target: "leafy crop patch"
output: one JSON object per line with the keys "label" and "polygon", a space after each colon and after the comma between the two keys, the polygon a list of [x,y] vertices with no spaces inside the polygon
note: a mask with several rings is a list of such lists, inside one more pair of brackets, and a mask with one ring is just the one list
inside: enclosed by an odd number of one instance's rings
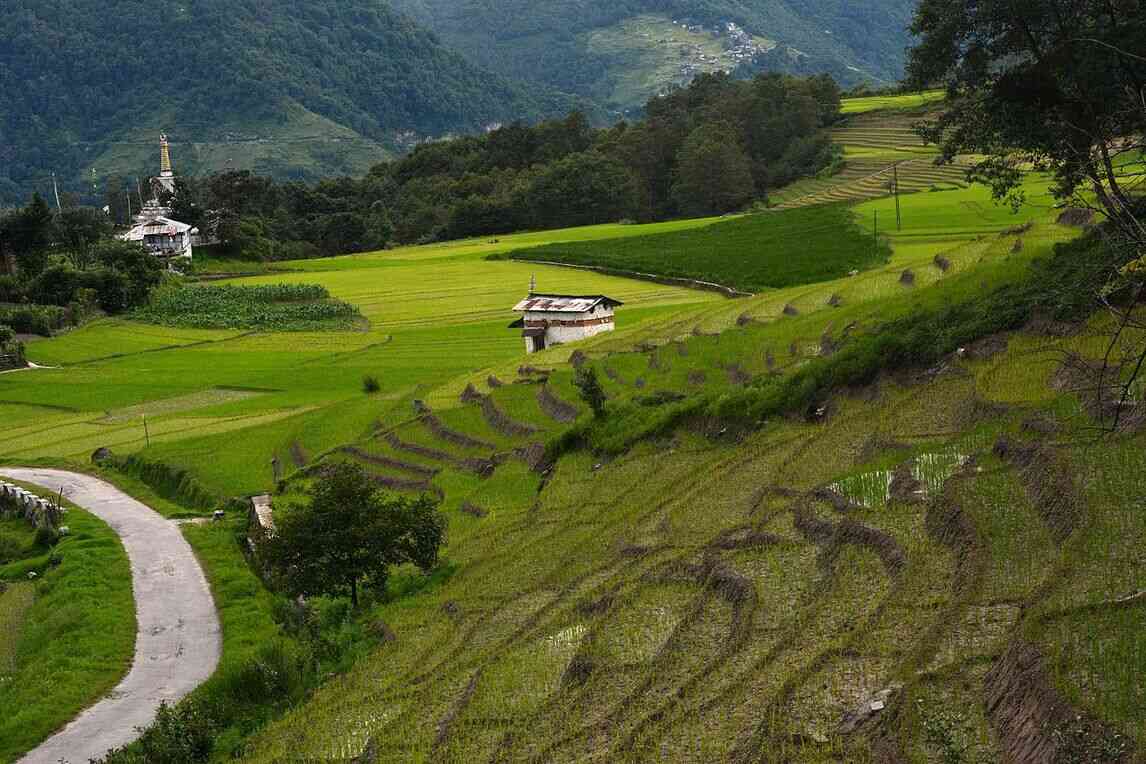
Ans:
{"label": "leafy crop patch", "polygon": [[210,329],[257,329],[267,331],[296,331],[351,328],[361,317],[357,308],[347,303],[331,298],[325,287],[313,284],[287,284],[248,286],[195,286],[179,284],[160,288],[153,294],[149,304],[136,312],[133,317],[142,321],[176,327]]}

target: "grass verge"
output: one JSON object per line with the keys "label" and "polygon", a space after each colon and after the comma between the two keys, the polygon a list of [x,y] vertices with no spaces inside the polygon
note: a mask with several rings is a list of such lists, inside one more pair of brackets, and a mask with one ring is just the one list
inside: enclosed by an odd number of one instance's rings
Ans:
{"label": "grass verge", "polygon": [[[42,567],[34,584],[22,583],[3,598],[5,605],[19,596],[26,607],[18,637],[14,638],[13,670],[7,681],[0,681],[0,708],[7,709],[0,716],[0,760],[15,760],[115,686],[131,664],[136,628],[130,566],[116,532],[97,518],[65,500],[70,535],[62,538]],[[0,570],[0,578],[17,573],[12,566]],[[28,587],[34,587],[34,600],[27,607]],[[7,641],[13,643],[11,631]]]}

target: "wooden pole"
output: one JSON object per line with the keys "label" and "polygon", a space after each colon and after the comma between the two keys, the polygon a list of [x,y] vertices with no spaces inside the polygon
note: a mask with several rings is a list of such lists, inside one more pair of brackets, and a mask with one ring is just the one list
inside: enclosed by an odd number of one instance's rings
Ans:
{"label": "wooden pole", "polygon": [[873,212],[873,238],[874,254],[878,256],[878,209]]}
{"label": "wooden pole", "polygon": [[145,433],[145,441],[146,447],[150,447],[149,429],[148,427],[146,415],[142,415],[143,425]]}
{"label": "wooden pole", "polygon": [[894,189],[896,209],[897,231],[902,231],[901,212],[900,199],[898,181],[898,161],[893,165],[894,183]]}

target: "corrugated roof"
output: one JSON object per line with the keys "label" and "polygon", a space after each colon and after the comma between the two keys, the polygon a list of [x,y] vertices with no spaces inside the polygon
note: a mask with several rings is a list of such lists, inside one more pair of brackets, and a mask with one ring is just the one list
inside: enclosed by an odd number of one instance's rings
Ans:
{"label": "corrugated roof", "polygon": [[552,312],[575,313],[589,312],[597,306],[602,304],[608,307],[620,307],[623,303],[603,295],[586,295],[582,296],[547,294],[533,294],[517,304],[513,310],[519,312]]}

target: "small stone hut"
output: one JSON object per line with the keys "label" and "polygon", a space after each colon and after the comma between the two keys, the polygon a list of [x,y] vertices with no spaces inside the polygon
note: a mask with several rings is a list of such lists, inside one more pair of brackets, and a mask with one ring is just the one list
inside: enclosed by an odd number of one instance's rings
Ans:
{"label": "small stone hut", "polygon": [[622,306],[622,302],[603,295],[568,295],[532,293],[514,307],[514,311],[522,314],[521,318],[511,324],[509,328],[521,328],[527,353],[539,352],[550,346],[583,340],[601,333],[613,331],[615,327],[614,313],[616,308]]}

